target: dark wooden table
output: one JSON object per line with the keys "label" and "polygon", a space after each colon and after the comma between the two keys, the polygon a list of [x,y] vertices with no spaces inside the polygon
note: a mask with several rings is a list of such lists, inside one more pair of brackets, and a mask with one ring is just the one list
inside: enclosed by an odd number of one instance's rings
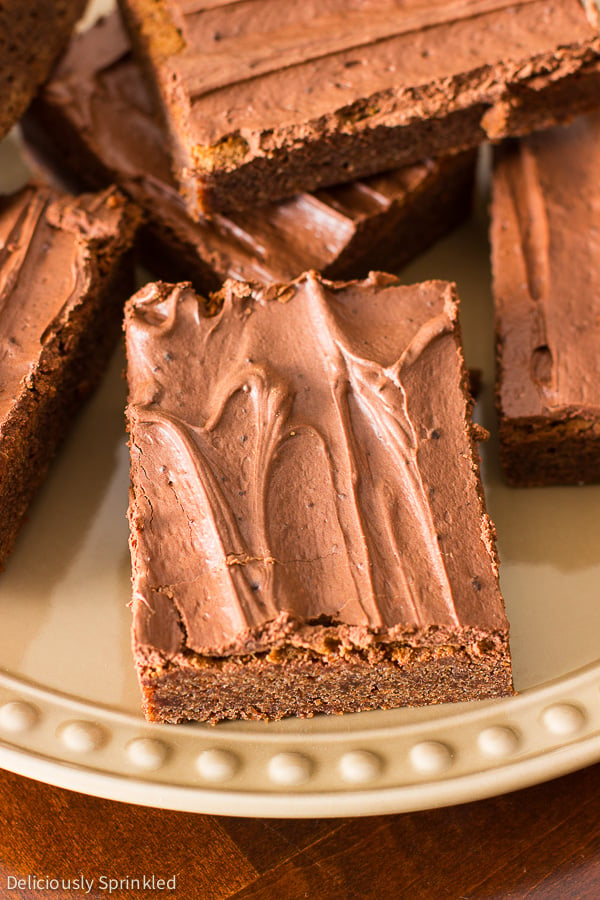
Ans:
{"label": "dark wooden table", "polygon": [[[0,772],[0,897],[36,899],[81,897],[144,898],[176,897],[185,900],[228,898],[258,898],[334,900],[345,898],[549,898],[600,898],[600,764],[562,778],[523,791],[455,807],[400,815],[362,818],[294,820],[226,818],[151,809],[94,798],[31,781],[8,772]],[[88,893],[57,886],[51,881],[83,878],[95,885]]]}

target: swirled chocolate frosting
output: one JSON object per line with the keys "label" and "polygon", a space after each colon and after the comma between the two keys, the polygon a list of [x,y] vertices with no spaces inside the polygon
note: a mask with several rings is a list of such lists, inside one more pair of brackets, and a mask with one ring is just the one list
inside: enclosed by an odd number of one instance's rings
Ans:
{"label": "swirled chocolate frosting", "polygon": [[126,315],[132,479],[131,521],[134,594],[134,645],[154,649],[162,659],[190,651],[210,656],[244,654],[284,645],[319,648],[331,637],[348,647],[365,647],[377,640],[438,643],[476,640],[479,633],[506,640],[507,626],[499,591],[491,525],[483,509],[462,355],[457,334],[457,299],[452,285],[438,281],[405,287],[390,276],[374,275],[364,282],[330,283],[309,272],[290,284],[262,288],[229,280],[214,301],[222,305],[213,316],[188,285],[149,284],[130,300]]}

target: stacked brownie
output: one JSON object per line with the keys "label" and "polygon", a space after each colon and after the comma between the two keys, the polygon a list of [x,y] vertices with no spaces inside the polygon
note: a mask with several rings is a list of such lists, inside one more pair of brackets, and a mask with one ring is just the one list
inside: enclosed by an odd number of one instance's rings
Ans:
{"label": "stacked brownie", "polygon": [[155,115],[149,89],[133,56],[119,15],[113,14],[76,39],[25,117],[23,127],[28,144],[65,180],[97,188],[113,182],[118,184],[146,214],[147,223],[143,233],[143,259],[157,276],[171,280],[191,280],[202,293],[218,289],[226,277],[273,282],[289,279],[312,267],[330,278],[360,277],[373,268],[397,269],[470,214],[475,158],[473,151],[432,159],[356,182],[309,194],[305,192],[280,203],[193,220],[187,212],[171,173],[165,129]]}
{"label": "stacked brownie", "polygon": [[175,174],[191,213],[242,208],[412,162],[434,155],[479,144],[485,137],[498,138],[530,131],[597,105],[600,82],[600,40],[594,3],[588,2],[587,12],[578,0],[442,0],[402,4],[381,0],[367,4],[337,0],[288,4],[275,0],[242,0],[225,4],[180,0],[118,0],[168,131]]}
{"label": "stacked brownie", "polygon": [[[148,718],[164,721],[302,715],[500,695],[511,691],[507,630],[497,580],[492,531],[482,506],[468,399],[448,286],[431,284],[405,290],[387,280],[348,285],[327,283],[310,274],[270,289],[228,282],[208,312],[187,286],[148,285],[127,307],[133,493],[130,508],[134,593],[133,644]],[[593,106],[600,84],[597,24],[576,3],[527,3],[370,9],[368,14],[346,4],[293,8],[265,0],[217,8],[123,0],[121,7],[168,133],[174,172],[191,217],[254,221],[257,205],[439,153],[474,146],[487,134],[495,137],[527,131]]]}
{"label": "stacked brownie", "polygon": [[[96,221],[101,199],[47,200],[26,244],[35,244],[36,228],[79,226],[78,239],[96,265],[93,294],[106,277],[112,299],[99,304],[113,323],[123,308],[111,261],[129,241],[141,208],[143,260],[156,275],[183,283],[149,283],[130,299],[125,309],[132,489],[129,512],[133,577],[133,650],[148,719],[167,722],[313,715],[503,696],[512,692],[508,626],[499,589],[494,530],[485,510],[476,446],[485,433],[473,424],[454,286],[432,281],[408,287],[374,269],[396,270],[468,213],[477,145],[553,126],[555,131],[502,148],[495,170],[492,237],[501,371],[498,392],[504,457],[516,483],[590,479],[596,463],[598,406],[588,372],[594,368],[595,304],[563,303],[569,261],[577,260],[577,298],[592,290],[597,246],[580,251],[599,219],[593,193],[596,119],[580,120],[568,130],[556,124],[600,105],[600,40],[596,7],[573,0],[476,0],[465,2],[282,3],[278,0],[221,3],[174,0],[119,0],[125,26],[115,14],[75,39],[22,122],[25,138],[40,160],[73,189],[119,185],[106,193],[131,225],[123,231]],[[34,482],[23,448],[43,433],[28,392],[37,376],[69,416],[69,391],[53,373],[81,333],[96,343],[98,325],[61,332],[69,303],[64,300],[28,347],[27,372],[9,392],[9,405],[20,410],[2,450]],[[22,516],[27,497],[14,491],[6,477],[7,521]],[[18,234],[30,215],[27,196],[9,201]],[[558,240],[568,216],[581,229],[569,247]],[[51,258],[26,251],[28,264],[41,273]],[[76,362],[64,385],[87,384]],[[83,342],[76,358],[102,359]],[[585,354],[567,351],[585,331]]]}

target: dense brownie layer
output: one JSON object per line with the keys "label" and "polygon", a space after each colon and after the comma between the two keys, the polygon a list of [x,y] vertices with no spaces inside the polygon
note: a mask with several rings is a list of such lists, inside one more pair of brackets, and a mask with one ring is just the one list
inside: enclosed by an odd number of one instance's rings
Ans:
{"label": "dense brownie layer", "polygon": [[47,189],[31,186],[13,196],[0,199],[0,406],[0,568],[10,552],[28,506],[72,420],[77,408],[99,379],[118,336],[123,303],[132,285],[132,262],[126,254],[132,245],[138,216],[134,208],[114,189],[72,200]]}
{"label": "dense brownie layer", "polygon": [[5,0],[0,5],[0,138],[16,123],[32,99],[38,88],[48,76],[55,61],[67,44],[74,24],[84,11],[86,0]]}
{"label": "dense brownie layer", "polygon": [[498,585],[493,530],[484,509],[464,366],[457,331],[457,302],[452,286],[438,281],[405,288],[390,276],[375,275],[365,282],[330,283],[309,272],[291,284],[261,288],[229,280],[221,293],[222,309],[211,317],[189,286],[149,285],[132,298],[126,310],[132,491],[130,513],[133,572],[133,645],[149,718],[169,720],[266,717],[495,696],[511,691],[508,629]]}
{"label": "dense brownie layer", "polygon": [[364,5],[338,0],[284,4],[277,0],[238,0],[228,3],[186,3],[181,0],[120,0],[134,44],[153,84],[169,133],[175,172],[193,217],[202,210],[223,211],[268,202],[321,186],[350,180],[491,139],[532,131],[597,105],[600,88],[600,41],[596,6],[572,0],[445,0],[402,4],[381,0]]}
{"label": "dense brownie layer", "polygon": [[453,643],[436,647],[414,649],[403,643],[385,643],[365,651],[339,652],[334,641],[326,651],[318,652],[290,647],[244,657],[210,658],[189,654],[158,668],[141,666],[139,671],[144,711],[149,720],[173,723],[190,720],[212,721],[237,718],[274,720],[287,716],[311,717],[316,714],[333,714],[494,698],[511,694],[510,658],[502,641],[494,645],[485,640],[461,646]]}
{"label": "dense brownie layer", "polygon": [[600,114],[581,118],[568,128],[555,128],[502,148],[495,164],[491,230],[498,356],[497,403],[500,420],[501,459],[507,479],[514,484],[532,485],[588,482],[600,480],[600,180]]}
{"label": "dense brownie layer", "polygon": [[227,276],[249,280],[272,281],[290,280],[307,269],[318,269],[328,277],[364,277],[370,269],[398,269],[463,218],[470,212],[475,157],[473,152],[419,164],[328,191],[300,195],[288,201],[248,212],[191,221],[172,180],[164,130],[154,118],[147,88],[132,55],[118,15],[113,15],[75,39],[52,77],[30,109],[23,124],[26,138],[61,172],[81,177],[90,187],[115,182],[143,208],[150,224],[146,232],[147,267],[164,279],[192,279],[201,293],[216,290]]}

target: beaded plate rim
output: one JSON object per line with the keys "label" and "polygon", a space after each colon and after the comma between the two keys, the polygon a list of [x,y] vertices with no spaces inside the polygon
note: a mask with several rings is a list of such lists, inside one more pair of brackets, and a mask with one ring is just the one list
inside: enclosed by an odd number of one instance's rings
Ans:
{"label": "beaded plate rim", "polygon": [[453,708],[435,719],[414,726],[399,724],[387,727],[365,725],[361,730],[334,732],[312,728],[304,734],[284,734],[266,730],[247,735],[208,727],[151,725],[137,716],[85,701],[0,673],[0,764],[18,774],[108,799],[184,811],[243,816],[290,817],[324,817],[406,812],[470,801],[529,786],[600,760],[600,666],[599,662],[511,698]]}

